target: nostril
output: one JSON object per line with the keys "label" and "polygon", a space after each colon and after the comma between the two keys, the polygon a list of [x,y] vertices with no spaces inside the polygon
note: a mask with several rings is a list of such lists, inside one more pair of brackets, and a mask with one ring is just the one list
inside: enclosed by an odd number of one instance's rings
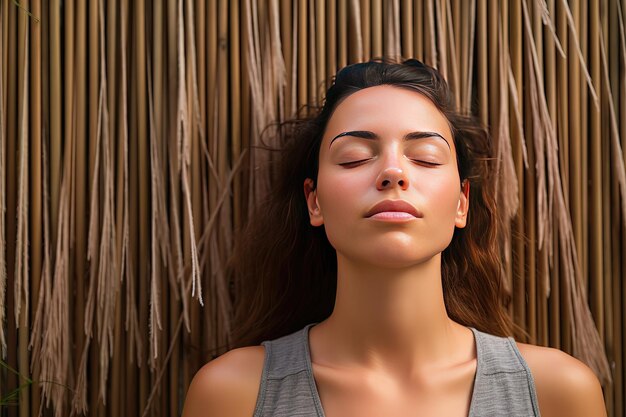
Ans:
{"label": "nostril", "polygon": [[385,187],[388,185],[389,185],[389,180],[385,180],[382,182],[382,186]]}
{"label": "nostril", "polygon": [[404,186],[404,180],[399,180],[398,184],[402,187]]}

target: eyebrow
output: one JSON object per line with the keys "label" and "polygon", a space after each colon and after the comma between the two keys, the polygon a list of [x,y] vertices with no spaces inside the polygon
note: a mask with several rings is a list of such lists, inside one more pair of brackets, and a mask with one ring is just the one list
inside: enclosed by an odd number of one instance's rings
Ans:
{"label": "eyebrow", "polygon": [[[436,132],[428,131],[413,131],[415,132],[410,132],[403,136],[403,140],[407,141],[408,140],[423,139],[425,138],[436,137],[440,138],[445,141],[449,148],[451,149],[450,144],[442,135]],[[329,148],[335,140],[342,137],[349,136],[372,140],[378,140],[379,136],[373,132],[369,131],[347,131],[339,134],[332,139],[329,145]]]}

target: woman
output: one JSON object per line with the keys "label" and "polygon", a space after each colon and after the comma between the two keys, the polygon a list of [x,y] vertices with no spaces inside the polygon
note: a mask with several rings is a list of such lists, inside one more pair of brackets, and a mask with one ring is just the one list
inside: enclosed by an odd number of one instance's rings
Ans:
{"label": "woman", "polygon": [[446,82],[435,70],[413,59],[399,64],[376,61],[348,66],[338,73],[319,114],[296,122],[282,133],[286,141],[271,194],[252,220],[235,254],[234,272],[243,282],[238,299],[241,303],[236,322],[240,324],[237,348],[208,363],[196,375],[188,391],[183,416],[328,416],[582,416],[606,416],[601,388],[594,374],[584,364],[557,350],[516,343],[509,336],[513,328],[502,307],[501,266],[499,260],[490,144],[488,135],[475,120],[456,113]]}

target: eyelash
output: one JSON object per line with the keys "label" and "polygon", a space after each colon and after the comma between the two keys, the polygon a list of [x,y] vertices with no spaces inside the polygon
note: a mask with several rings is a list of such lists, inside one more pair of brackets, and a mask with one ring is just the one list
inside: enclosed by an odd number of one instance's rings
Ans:
{"label": "eyelash", "polygon": [[431,162],[427,161],[412,159],[410,159],[412,162],[429,166],[434,167],[442,165],[443,164]]}
{"label": "eyelash", "polygon": [[[370,160],[372,158],[365,158],[367,159],[362,159],[360,160],[341,163],[339,165],[343,167],[350,168],[356,167]],[[412,159],[410,159],[412,162],[432,167],[440,166],[442,164],[427,161]]]}
{"label": "eyelash", "polygon": [[361,159],[361,160],[346,162],[338,164],[343,167],[350,168],[358,166],[370,160],[372,158],[365,158],[367,159]]}

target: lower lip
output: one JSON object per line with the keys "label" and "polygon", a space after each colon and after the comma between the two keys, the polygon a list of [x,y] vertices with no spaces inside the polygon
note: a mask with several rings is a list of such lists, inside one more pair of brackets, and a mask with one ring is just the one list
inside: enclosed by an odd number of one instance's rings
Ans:
{"label": "lower lip", "polygon": [[379,212],[369,217],[372,219],[390,221],[404,221],[416,219],[416,217],[409,213],[405,212]]}

